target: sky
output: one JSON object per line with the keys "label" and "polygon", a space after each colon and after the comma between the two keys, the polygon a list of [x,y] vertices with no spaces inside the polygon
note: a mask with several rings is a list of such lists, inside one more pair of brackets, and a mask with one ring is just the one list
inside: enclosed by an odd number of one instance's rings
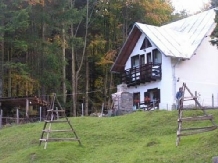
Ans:
{"label": "sky", "polygon": [[189,13],[192,14],[196,12],[201,10],[201,8],[205,5],[203,4],[208,3],[211,1],[209,0],[172,0],[173,5],[177,11],[180,11],[184,9]]}

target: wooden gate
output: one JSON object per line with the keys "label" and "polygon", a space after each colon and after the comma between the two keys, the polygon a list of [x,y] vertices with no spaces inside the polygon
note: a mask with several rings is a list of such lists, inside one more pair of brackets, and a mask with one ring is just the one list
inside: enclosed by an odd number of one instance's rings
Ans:
{"label": "wooden gate", "polygon": [[[205,109],[201,105],[197,99],[197,97],[193,95],[184,82],[182,87],[183,91],[183,96],[181,99],[178,104],[178,126],[177,133],[176,146],[178,146],[180,142],[181,136],[186,136],[200,133],[210,131],[217,129],[217,125],[215,124],[213,120],[213,116],[206,113]],[[193,121],[205,121],[203,120],[208,120],[211,122],[211,126],[203,127],[184,128],[182,126],[183,123]],[[187,111],[190,110],[200,110],[202,111],[202,115],[201,116],[185,117],[183,115],[183,111]],[[190,100],[194,100],[197,107],[195,108],[189,108],[187,109],[183,107],[183,102],[187,101]],[[184,97],[185,91],[189,91],[187,92],[192,96],[188,97]]]}

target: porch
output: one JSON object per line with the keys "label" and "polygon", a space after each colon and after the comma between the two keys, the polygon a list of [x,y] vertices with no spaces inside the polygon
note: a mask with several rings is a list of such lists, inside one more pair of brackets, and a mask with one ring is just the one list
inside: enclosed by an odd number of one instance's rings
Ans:
{"label": "porch", "polygon": [[126,83],[128,87],[131,86],[140,85],[142,83],[150,82],[158,80],[160,80],[162,76],[161,65],[161,63],[147,63],[149,64],[144,64],[139,66],[128,69],[127,69],[122,73],[121,74],[121,83]]}

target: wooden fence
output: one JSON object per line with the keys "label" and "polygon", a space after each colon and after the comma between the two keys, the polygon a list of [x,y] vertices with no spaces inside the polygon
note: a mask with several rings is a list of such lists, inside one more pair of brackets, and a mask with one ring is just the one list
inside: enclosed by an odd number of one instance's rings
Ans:
{"label": "wooden fence", "polygon": [[35,116],[33,117],[29,116],[28,118],[24,118],[19,116],[19,109],[16,110],[16,115],[13,117],[4,117],[3,114],[3,110],[0,110],[0,130],[3,126],[7,125],[6,126],[15,124],[19,125],[17,124],[22,124],[31,122],[35,122],[44,120],[41,115],[42,115],[41,109],[40,107],[40,112],[39,117]]}

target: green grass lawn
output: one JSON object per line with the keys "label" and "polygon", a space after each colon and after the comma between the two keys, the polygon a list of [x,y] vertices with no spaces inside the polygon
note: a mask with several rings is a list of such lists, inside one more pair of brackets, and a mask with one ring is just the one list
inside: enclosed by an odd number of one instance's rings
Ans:
{"label": "green grass lawn", "polygon": [[[217,148],[218,144],[218,130],[198,134],[189,136],[185,136],[181,138],[180,145],[176,148],[176,138],[178,111],[165,111],[150,111],[149,112],[139,111],[126,115],[114,117],[83,117],[69,118],[81,141],[82,145],[81,145],[76,141],[70,141],[48,142],[47,148],[44,150],[44,142],[39,147],[39,140],[44,123],[44,122],[31,123],[23,125],[15,125],[11,127],[5,127],[0,130],[0,162],[3,163],[211,163],[214,156],[218,156],[218,152]],[[196,123],[184,124],[184,126],[210,126],[210,121]],[[200,115],[202,111],[185,111],[185,116]],[[214,115],[216,124],[218,124],[218,110],[210,111],[208,112]],[[52,124],[52,128],[63,129],[66,124]],[[65,136],[69,137],[65,132]]]}

